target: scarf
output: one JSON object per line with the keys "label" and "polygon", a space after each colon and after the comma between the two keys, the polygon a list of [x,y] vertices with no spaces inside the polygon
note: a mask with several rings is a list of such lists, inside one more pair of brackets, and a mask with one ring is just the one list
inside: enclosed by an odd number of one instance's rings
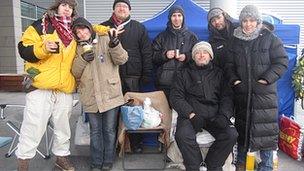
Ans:
{"label": "scarf", "polygon": [[[52,26],[53,26],[57,33],[63,44],[67,47],[73,39],[73,36],[71,28],[71,17],[60,16],[56,16],[56,15],[52,17],[49,17],[49,20],[45,19],[44,22],[44,29],[46,29],[48,28],[49,22],[50,22]],[[45,31],[46,34],[46,30]]]}
{"label": "scarf", "polygon": [[237,27],[234,31],[234,34],[233,35],[237,38],[238,38],[242,40],[248,41],[256,39],[259,35],[262,27],[262,24],[259,24],[254,32],[253,32],[249,34],[245,34],[242,27],[241,26]]}
{"label": "scarf", "polygon": [[125,20],[118,19],[116,15],[113,13],[111,17],[112,20],[115,26],[117,27],[121,25],[125,26],[127,24],[131,21],[131,19],[129,15]]}
{"label": "scarf", "polygon": [[111,17],[115,25],[118,26],[123,23],[123,20],[117,18],[117,17],[113,12]]}

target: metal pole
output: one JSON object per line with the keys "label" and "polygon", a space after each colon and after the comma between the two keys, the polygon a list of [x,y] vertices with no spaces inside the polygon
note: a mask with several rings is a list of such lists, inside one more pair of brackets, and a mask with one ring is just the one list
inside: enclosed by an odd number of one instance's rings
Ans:
{"label": "metal pole", "polygon": [[231,17],[235,18],[239,17],[237,15],[237,0],[210,0],[210,9],[216,7],[218,7],[222,9],[228,13]]}

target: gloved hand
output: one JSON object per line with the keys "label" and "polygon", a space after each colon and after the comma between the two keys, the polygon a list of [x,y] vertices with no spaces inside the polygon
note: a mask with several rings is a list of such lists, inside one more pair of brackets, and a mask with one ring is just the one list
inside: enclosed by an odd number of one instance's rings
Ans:
{"label": "gloved hand", "polygon": [[89,50],[91,51],[84,52],[86,53],[81,54],[82,57],[85,61],[90,62],[93,60],[94,60],[95,55],[93,51]]}
{"label": "gloved hand", "polygon": [[222,114],[217,115],[212,121],[211,119],[212,123],[216,126],[214,127],[221,128],[227,128],[229,125],[229,121],[227,117]]}
{"label": "gloved hand", "polygon": [[115,30],[111,30],[113,31],[108,31],[108,34],[110,39],[109,43],[109,47],[112,48],[116,47],[119,43],[119,38],[118,40],[117,34]]}
{"label": "gloved hand", "polygon": [[24,89],[27,90],[30,88],[33,83],[33,78],[29,75],[24,75],[24,80],[23,78],[22,84]]}
{"label": "gloved hand", "polygon": [[190,121],[196,133],[199,132],[201,132],[204,125],[204,121],[202,117],[200,117],[196,114],[193,118],[190,119]]}

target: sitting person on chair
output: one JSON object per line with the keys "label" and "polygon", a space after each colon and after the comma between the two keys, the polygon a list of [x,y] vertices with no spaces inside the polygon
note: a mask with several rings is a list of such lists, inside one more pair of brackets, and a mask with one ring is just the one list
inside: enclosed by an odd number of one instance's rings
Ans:
{"label": "sitting person on chair", "polygon": [[[115,149],[117,129],[117,122],[119,106],[124,103],[119,72],[119,66],[125,63],[128,58],[127,52],[123,49],[118,37],[119,30],[113,29],[108,32],[109,36],[97,36],[93,29],[91,24],[85,19],[80,17],[73,22],[73,32],[78,43],[77,50],[77,54],[72,66],[72,72],[76,79],[80,80],[79,86],[80,98],[83,108],[89,119],[90,131],[90,138],[91,170],[109,170],[112,168],[116,153]],[[99,30],[95,26],[94,29]]]}
{"label": "sitting person on chair", "polygon": [[203,161],[199,146],[196,141],[196,133],[201,132],[203,128],[208,131],[215,139],[207,154],[205,161],[208,171],[221,171],[226,159],[232,151],[233,146],[236,142],[238,134],[235,128],[231,124],[230,119],[233,113],[233,105],[231,97],[232,92],[224,81],[223,72],[220,68],[217,67],[210,61],[214,58],[212,49],[210,44],[206,42],[200,42],[195,44],[192,50],[192,60],[181,70],[177,72],[171,91],[170,100],[172,107],[178,114],[177,125],[175,137],[178,146],[182,154],[184,164],[187,170],[198,171]]}

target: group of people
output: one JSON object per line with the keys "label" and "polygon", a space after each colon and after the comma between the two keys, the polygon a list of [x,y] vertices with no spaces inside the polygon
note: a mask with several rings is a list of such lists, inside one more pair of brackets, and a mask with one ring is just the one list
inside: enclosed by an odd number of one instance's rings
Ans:
{"label": "group of people", "polygon": [[[208,16],[209,42],[199,41],[196,35],[186,28],[184,10],[179,5],[172,6],[169,12],[167,27],[151,43],[146,29],[140,22],[130,19],[131,4],[129,0],[115,0],[113,4],[113,12],[109,20],[93,26],[85,18],[77,16],[75,0],[56,0],[43,16],[26,29],[18,46],[20,56],[26,61],[25,68],[29,81],[24,82],[27,89],[26,102],[17,151],[18,171],[27,171],[30,159],[34,157],[49,120],[54,124],[54,139],[52,151],[56,158],[55,165],[62,170],[69,171],[76,170],[67,158],[70,154],[70,139],[71,135],[69,121],[72,109],[72,94],[77,88],[84,111],[88,117],[90,128],[90,138],[91,170],[111,170],[116,156],[116,138],[119,106],[124,104],[123,94],[130,91],[140,92],[142,86],[153,81],[152,76],[155,67],[155,89],[164,91],[172,109],[178,112],[176,140],[183,157],[186,170],[193,171],[199,170],[203,160],[206,164],[208,171],[222,170],[225,161],[237,141],[238,143],[237,170],[245,170],[246,151],[260,151],[261,161],[257,169],[265,171],[272,170],[272,151],[277,149],[278,131],[276,82],[287,68],[287,56],[281,41],[272,32],[271,27],[264,25],[257,8],[251,5],[244,7],[239,17],[239,22],[235,22],[226,12],[219,8],[210,9]],[[196,139],[196,134],[204,129],[208,130],[215,139],[204,161],[201,155]],[[142,150],[140,135],[130,134],[131,150],[140,154]],[[235,116],[235,124],[231,123],[230,118]]]}

